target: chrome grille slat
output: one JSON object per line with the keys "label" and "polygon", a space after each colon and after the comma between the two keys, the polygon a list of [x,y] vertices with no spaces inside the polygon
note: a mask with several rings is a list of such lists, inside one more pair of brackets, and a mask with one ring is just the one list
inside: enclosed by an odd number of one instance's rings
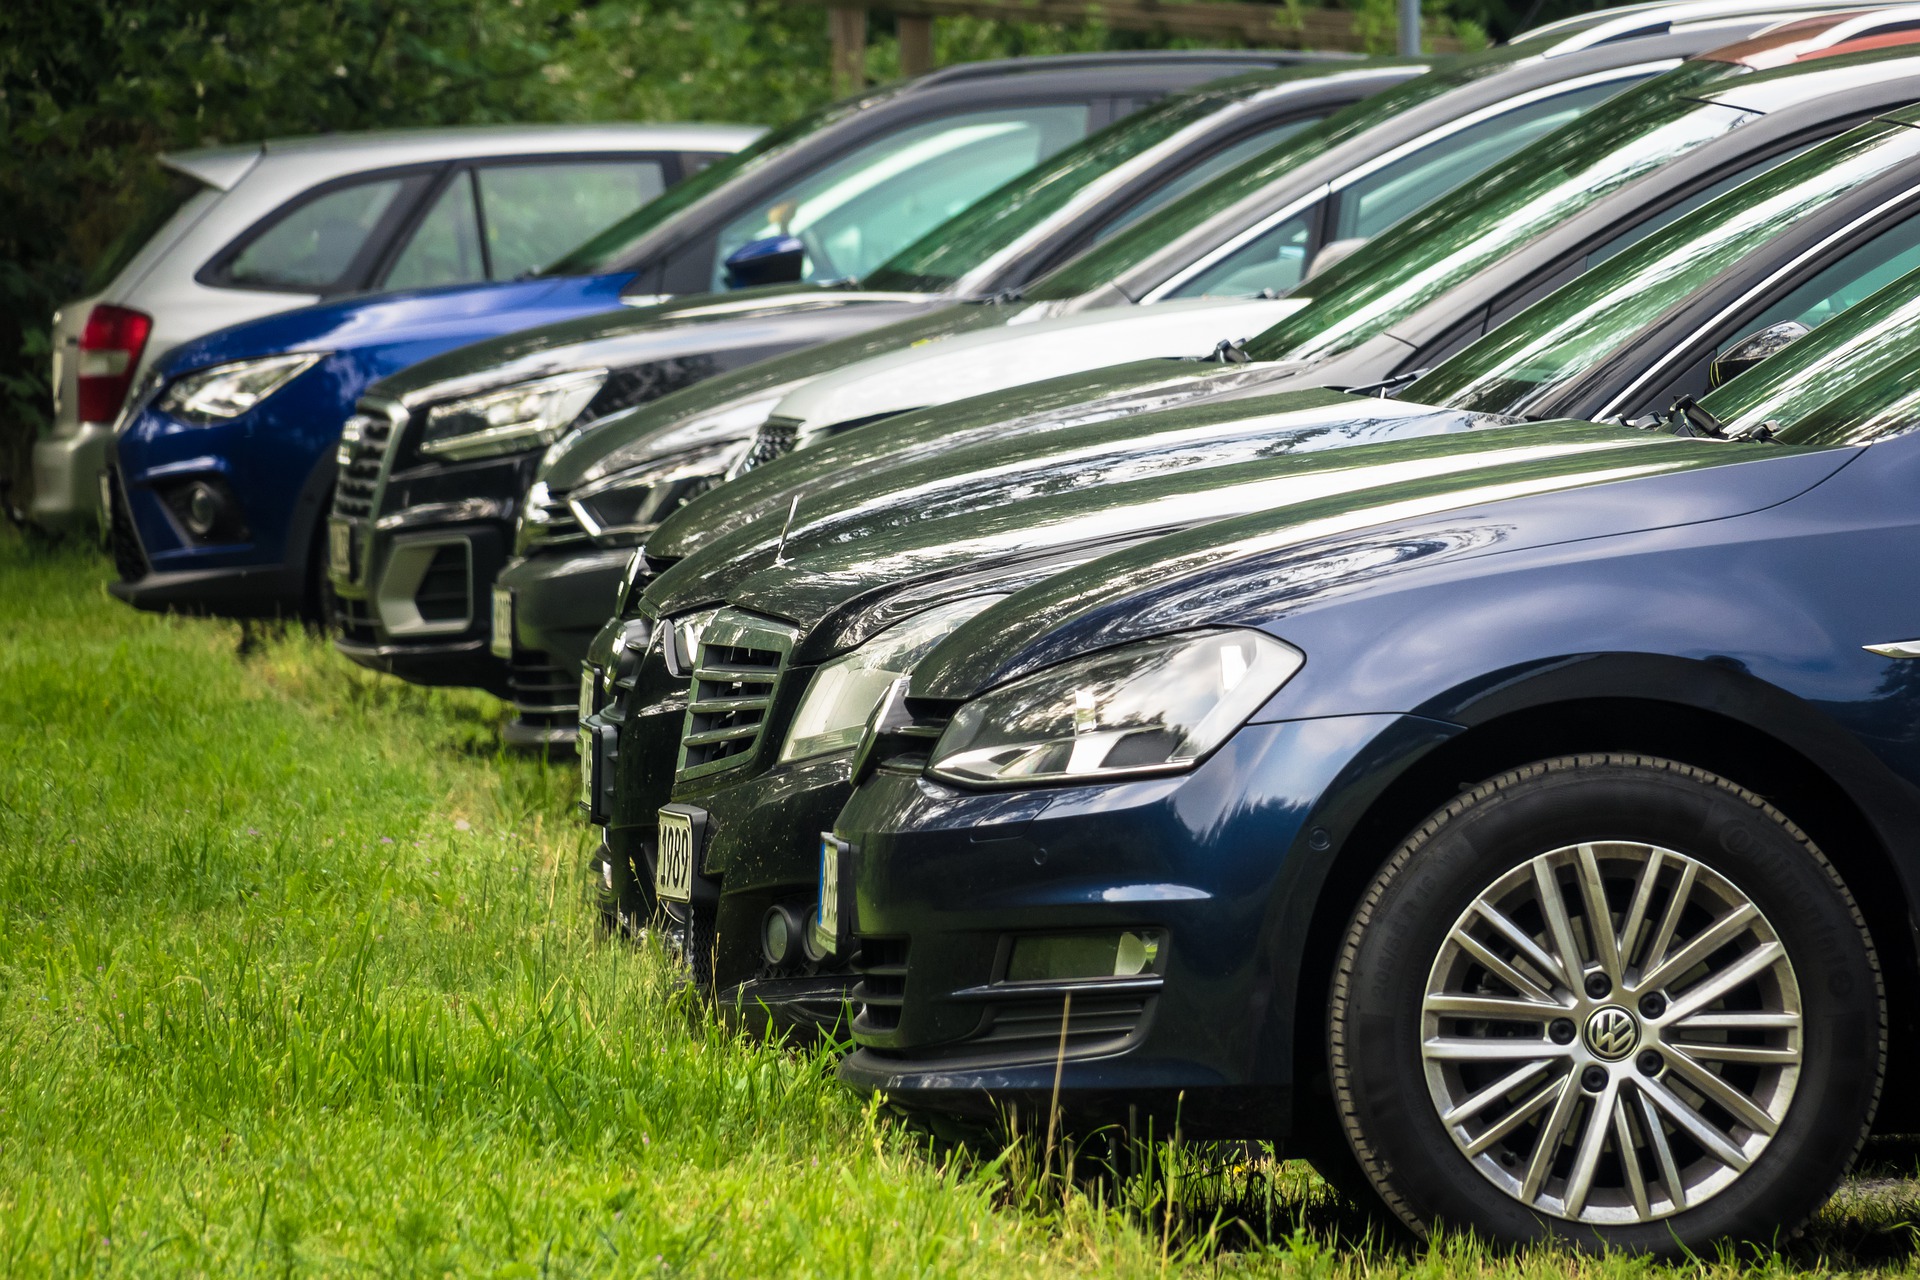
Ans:
{"label": "chrome grille slat", "polygon": [[797,634],[792,627],[737,611],[721,609],[703,631],[695,659],[680,749],[678,776],[685,778],[747,765],[760,748],[780,680]]}

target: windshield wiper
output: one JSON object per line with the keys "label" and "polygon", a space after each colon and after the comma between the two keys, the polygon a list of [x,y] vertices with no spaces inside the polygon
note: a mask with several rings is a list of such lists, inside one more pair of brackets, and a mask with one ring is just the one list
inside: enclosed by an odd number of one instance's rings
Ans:
{"label": "windshield wiper", "polygon": [[1732,441],[1765,441],[1773,438],[1775,424],[1770,420],[1749,428],[1730,431],[1728,425],[1707,410],[1691,395],[1681,395],[1664,412],[1626,421],[1624,425],[1645,429],[1660,429],[1683,438],[1702,438]]}
{"label": "windshield wiper", "polygon": [[1341,388],[1346,394],[1376,398],[1389,398],[1426,374],[1429,370],[1419,369],[1390,377],[1373,383]]}

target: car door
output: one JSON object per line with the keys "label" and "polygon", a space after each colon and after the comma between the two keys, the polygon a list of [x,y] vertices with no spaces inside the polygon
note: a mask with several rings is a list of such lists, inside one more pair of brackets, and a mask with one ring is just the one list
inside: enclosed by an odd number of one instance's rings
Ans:
{"label": "car door", "polygon": [[515,279],[540,269],[661,193],[681,176],[682,160],[676,152],[532,156],[470,162],[450,167],[417,218],[395,235],[369,285],[392,290]]}

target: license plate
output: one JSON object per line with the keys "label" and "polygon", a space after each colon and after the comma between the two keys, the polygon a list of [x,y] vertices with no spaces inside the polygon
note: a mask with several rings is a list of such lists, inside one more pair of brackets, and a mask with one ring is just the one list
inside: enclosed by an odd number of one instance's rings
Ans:
{"label": "license plate", "polygon": [[352,526],[346,522],[336,520],[329,523],[329,559],[332,572],[340,578],[352,580]]}
{"label": "license plate", "polygon": [[689,815],[663,809],[659,812],[658,843],[655,874],[655,893],[661,900],[691,902],[695,853],[694,825]]}
{"label": "license plate", "polygon": [[576,740],[577,752],[581,769],[581,784],[580,803],[590,821],[595,820],[595,773],[598,741],[597,735],[584,728]]}
{"label": "license plate", "polygon": [[599,672],[593,667],[583,664],[580,684],[578,710],[579,718],[583,722],[597,711],[595,690]]}
{"label": "license plate", "polygon": [[513,597],[510,589],[495,587],[492,593],[492,630],[490,649],[494,656],[511,660],[513,644]]}
{"label": "license plate", "polygon": [[818,926],[821,944],[829,952],[837,951],[841,933],[841,865],[840,861],[841,843],[829,835],[823,835],[821,841],[818,904]]}
{"label": "license plate", "polygon": [[112,480],[110,475],[105,469],[98,474],[99,520],[101,529],[107,529],[111,526],[112,500]]}

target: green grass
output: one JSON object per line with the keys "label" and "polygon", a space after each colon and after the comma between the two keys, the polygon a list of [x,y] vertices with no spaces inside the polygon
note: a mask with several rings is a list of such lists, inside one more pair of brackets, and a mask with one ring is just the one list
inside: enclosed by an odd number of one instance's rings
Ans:
{"label": "green grass", "polygon": [[[420,690],[358,671],[311,636],[280,634],[241,657],[237,625],[138,616],[105,595],[105,566],[83,552],[35,550],[0,532],[0,1275],[678,1275],[815,1277],[1229,1274],[1316,1277],[1717,1275],[1914,1269],[1913,1182],[1853,1187],[1786,1256],[1751,1265],[1711,1260],[1678,1269],[1544,1252],[1501,1258],[1457,1240],[1422,1250],[1353,1236],[1353,1218],[1304,1167],[1209,1150],[1177,1150],[1158,1175],[1089,1195],[1042,1175],[1032,1144],[992,1162],[944,1158],[832,1081],[830,1059],[732,1035],[679,990],[663,957],[601,937],[583,904],[580,874],[589,838],[571,815],[572,768],[497,753],[498,706],[478,695]],[[1911,1154],[1888,1148],[1880,1173],[1911,1173]]]}

